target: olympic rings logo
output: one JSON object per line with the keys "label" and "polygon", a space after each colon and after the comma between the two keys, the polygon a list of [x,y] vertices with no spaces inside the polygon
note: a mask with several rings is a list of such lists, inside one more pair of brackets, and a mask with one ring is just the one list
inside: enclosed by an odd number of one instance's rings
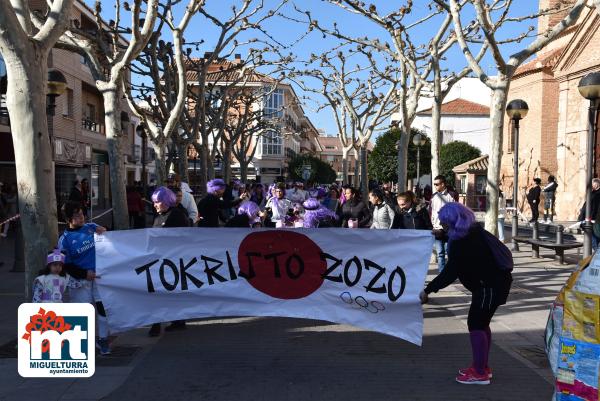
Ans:
{"label": "olympic rings logo", "polygon": [[351,294],[347,291],[341,293],[339,297],[345,303],[349,305],[355,305],[355,307],[364,309],[371,313],[378,313],[385,310],[385,306],[381,302],[377,301],[368,301],[362,296],[358,296],[353,298]]}

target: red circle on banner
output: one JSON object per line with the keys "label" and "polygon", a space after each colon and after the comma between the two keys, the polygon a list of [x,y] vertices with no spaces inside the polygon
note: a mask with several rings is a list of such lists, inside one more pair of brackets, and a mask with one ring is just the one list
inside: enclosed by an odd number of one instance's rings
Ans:
{"label": "red circle on banner", "polygon": [[298,299],[303,298],[313,293],[322,285],[327,266],[326,262],[320,258],[322,251],[318,245],[308,237],[297,232],[282,230],[271,230],[269,231],[258,231],[250,234],[243,239],[238,249],[238,262],[241,276],[246,278],[250,285],[259,291],[275,298],[284,299]]}

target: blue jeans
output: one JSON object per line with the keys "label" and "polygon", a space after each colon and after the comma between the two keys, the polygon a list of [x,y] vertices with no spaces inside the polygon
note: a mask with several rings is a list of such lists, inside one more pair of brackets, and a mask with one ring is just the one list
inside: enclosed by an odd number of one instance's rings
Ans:
{"label": "blue jeans", "polygon": [[447,241],[441,240],[437,240],[436,238],[435,243],[435,247],[437,256],[438,268],[439,272],[441,273],[445,267],[447,250],[448,250],[448,245]]}
{"label": "blue jeans", "polygon": [[499,240],[503,242],[505,239],[504,232],[504,228],[505,218],[498,218],[498,236]]}

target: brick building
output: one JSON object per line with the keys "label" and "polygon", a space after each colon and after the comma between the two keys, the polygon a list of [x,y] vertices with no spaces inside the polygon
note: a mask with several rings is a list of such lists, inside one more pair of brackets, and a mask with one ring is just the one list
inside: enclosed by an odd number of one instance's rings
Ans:
{"label": "brick building", "polygon": [[[585,180],[587,120],[589,102],[579,94],[577,87],[581,78],[591,72],[600,71],[600,16],[593,8],[584,11],[577,23],[547,47],[533,60],[521,66],[512,80],[508,100],[519,99],[525,100],[529,106],[529,113],[520,123],[519,152],[519,207],[526,205],[525,194],[535,177],[540,177],[545,184],[549,175],[555,175],[558,183],[556,206],[557,220],[575,220],[584,201],[586,185]],[[506,196],[510,199],[513,189],[513,135],[511,122],[507,118],[504,131],[501,173],[501,185]],[[559,13],[551,16],[541,17],[538,22],[540,33],[564,16]],[[558,5],[562,0],[540,0],[540,8]],[[594,160],[600,159],[600,139],[596,128],[596,148],[594,152]],[[600,173],[600,163],[595,162],[595,177]]]}
{"label": "brick building", "polygon": [[[261,130],[251,135],[252,145],[247,153],[249,162],[247,179],[268,183],[285,179],[288,174],[288,163],[296,154],[310,154],[317,157],[321,150],[318,132],[302,108],[300,100],[290,84],[278,81],[252,69],[234,67],[242,63],[241,55],[236,54],[233,60],[218,59],[209,66],[205,84],[216,93],[236,92],[240,89],[251,91],[264,90],[265,96],[256,96],[252,113],[262,113],[262,119],[269,120],[274,128]],[[200,85],[198,73],[192,69],[188,69],[186,76],[188,84],[194,91],[194,86]],[[232,153],[229,157],[232,161],[231,166],[232,178],[240,178],[241,171],[239,162]],[[242,109],[231,108],[229,116],[243,115],[243,106],[236,106]],[[221,172],[218,164],[215,168],[215,175],[220,176]],[[250,124],[256,124],[256,117],[249,116]],[[195,152],[191,151],[192,158],[190,165],[194,163]],[[192,111],[195,103],[190,102],[188,106]],[[250,150],[257,146],[253,155]]]}
{"label": "brick building", "polygon": [[[48,68],[61,71],[67,82],[67,88],[63,94],[56,99],[55,115],[48,118],[49,132],[52,142],[53,157],[55,161],[55,182],[58,205],[67,200],[75,178],[87,178],[90,182],[93,192],[92,207],[107,208],[110,203],[109,176],[107,146],[104,124],[104,109],[102,96],[96,88],[94,80],[89,69],[80,55],[62,49],[52,49],[48,59]],[[7,116],[0,116],[0,182],[16,182],[16,173],[12,140],[10,129],[10,120]],[[134,123],[125,111],[122,117],[125,122],[127,134],[121,146],[125,157],[128,180],[133,181],[135,170],[134,145],[135,141]],[[81,0],[77,0],[74,4],[70,19],[79,21],[81,27],[95,26],[95,18],[91,9]],[[32,9],[45,7],[46,3],[41,1],[30,1]],[[4,93],[0,97],[0,109],[4,110]],[[6,72],[0,66],[0,75]],[[125,102],[123,110],[128,110]]]}
{"label": "brick building", "polygon": [[[355,176],[356,161],[359,156],[358,152],[354,150],[349,151],[348,156],[348,175],[347,179],[343,179],[342,156],[342,145],[340,139],[336,136],[329,136],[321,134],[318,139],[321,145],[322,151],[320,154],[320,159],[330,164],[336,173],[338,182],[349,183],[353,183],[357,185],[354,180]],[[369,141],[367,150],[369,154],[373,149],[373,143]]]}

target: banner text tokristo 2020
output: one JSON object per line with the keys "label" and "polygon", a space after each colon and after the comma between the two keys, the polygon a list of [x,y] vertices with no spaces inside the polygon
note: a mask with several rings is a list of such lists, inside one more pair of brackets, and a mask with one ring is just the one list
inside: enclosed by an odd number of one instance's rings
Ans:
{"label": "banner text tokristo 2020", "polygon": [[310,229],[157,228],[153,229],[108,232],[96,237],[97,281],[112,332],[117,332],[157,322],[220,316],[278,316],[317,319],[347,324],[395,336],[420,345],[422,340],[423,317],[418,295],[424,284],[433,242],[431,232],[423,230],[381,230],[328,228]]}

